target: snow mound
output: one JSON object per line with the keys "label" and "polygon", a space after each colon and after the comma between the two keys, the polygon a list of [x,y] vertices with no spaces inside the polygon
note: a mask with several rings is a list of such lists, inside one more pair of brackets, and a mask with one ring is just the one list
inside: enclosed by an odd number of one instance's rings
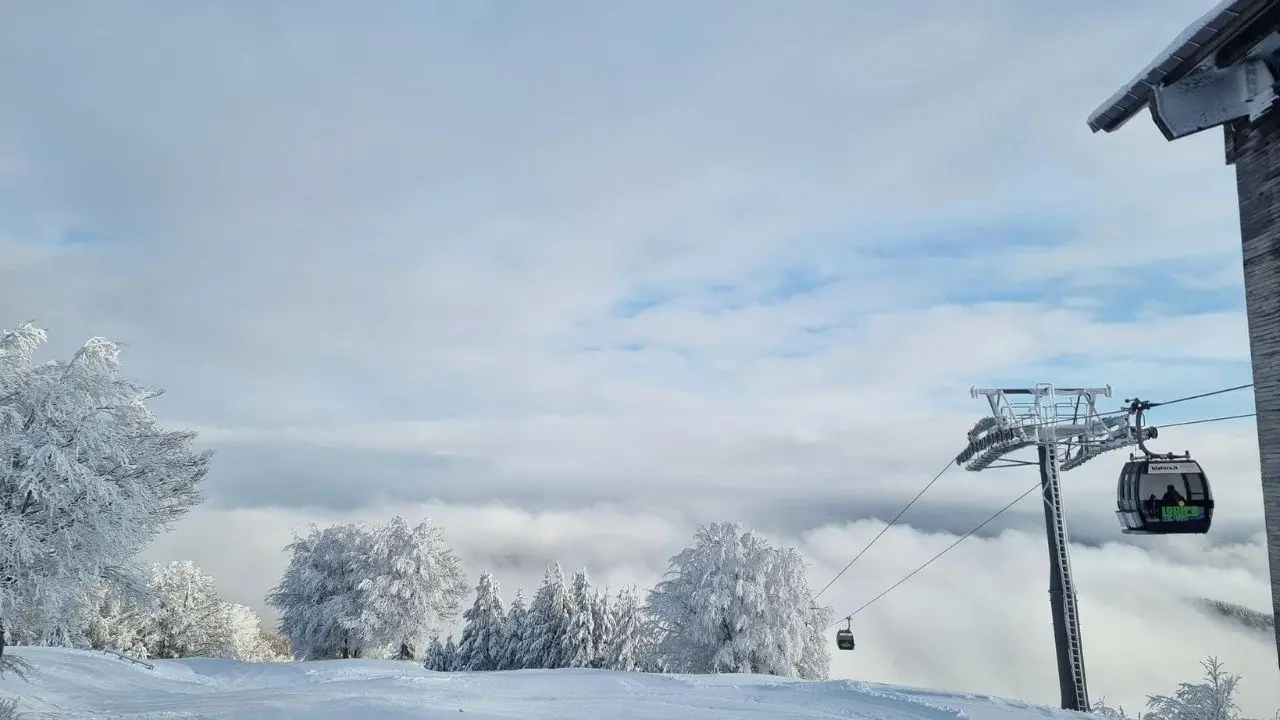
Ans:
{"label": "snow mound", "polygon": [[331,720],[465,718],[475,720],[624,718],[628,720],[724,718],[750,720],[841,718],[868,720],[1011,720],[1030,717],[1077,720],[1080,714],[991,697],[850,681],[815,682],[756,675],[656,675],[595,670],[528,670],[476,673],[436,673],[407,662],[359,660],[276,663],[251,663],[212,659],[160,660],[151,669],[99,653],[71,649],[21,647],[8,649],[35,667],[28,683],[14,677],[0,678],[0,697],[18,697],[24,717],[153,720],[250,720]]}

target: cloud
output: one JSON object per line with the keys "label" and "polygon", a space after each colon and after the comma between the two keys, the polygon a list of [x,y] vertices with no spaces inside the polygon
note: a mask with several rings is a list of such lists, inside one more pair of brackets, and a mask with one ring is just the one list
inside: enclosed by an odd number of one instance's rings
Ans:
{"label": "cloud", "polygon": [[[66,356],[90,334],[123,340],[130,375],[169,390],[155,408],[170,423],[194,427],[217,454],[204,505],[155,545],[153,559],[192,558],[210,569],[231,596],[257,606],[287,560],[279,549],[309,522],[431,515],[450,533],[472,572],[493,565],[506,587],[534,587],[545,563],[558,559],[612,584],[653,582],[699,522],[738,518],[805,550],[823,584],[956,453],[983,405],[967,395],[971,384],[1112,384],[1105,411],[1135,394],[1160,400],[1249,381],[1233,182],[1214,132],[1170,144],[1140,123],[1118,136],[1091,136],[1084,116],[1202,10],[1197,2],[1081,3],[1053,11],[1011,0],[977,2],[618,4],[348,6],[229,3],[213,8],[65,1],[15,10],[0,33],[0,307],[51,330],[50,357]],[[1195,658],[1213,651],[1246,674],[1246,692],[1266,691],[1249,669],[1271,667],[1267,642],[1226,632],[1181,597],[1197,581],[1249,606],[1266,606],[1256,443],[1249,421],[1169,428],[1160,446],[1193,451],[1208,467],[1220,500],[1212,536],[1166,542],[1121,538],[1111,510],[1119,453],[1067,474],[1064,492],[1076,550],[1094,693],[1159,692],[1196,673]],[[1029,499],[859,619],[863,647],[836,670],[857,677],[980,689],[1053,702],[1039,507]],[[858,604],[1032,485],[1035,473],[952,470],[829,595],[833,605]],[[1251,411],[1248,391],[1158,409],[1151,421],[1169,423]],[[1174,649],[1150,622],[1164,612],[1195,639]],[[1250,694],[1249,711],[1267,715],[1276,698]]]}

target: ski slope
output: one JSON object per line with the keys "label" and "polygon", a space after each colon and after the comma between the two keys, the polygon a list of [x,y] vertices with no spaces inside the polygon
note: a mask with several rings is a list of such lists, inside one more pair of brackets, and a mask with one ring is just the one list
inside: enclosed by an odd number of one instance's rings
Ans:
{"label": "ski slope", "polygon": [[10,676],[0,679],[0,696],[20,698],[20,711],[30,718],[166,719],[269,720],[341,720],[430,718],[595,720],[704,719],[758,720],[858,718],[868,720],[1012,720],[1016,718],[1080,718],[1076,713],[983,696],[848,681],[814,682],[745,675],[694,676],[658,675],[591,670],[530,670],[484,673],[436,673],[407,662],[359,660],[283,663],[254,663],[201,659],[154,661],[154,670],[91,651],[26,647],[9,649],[36,668],[28,683]]}

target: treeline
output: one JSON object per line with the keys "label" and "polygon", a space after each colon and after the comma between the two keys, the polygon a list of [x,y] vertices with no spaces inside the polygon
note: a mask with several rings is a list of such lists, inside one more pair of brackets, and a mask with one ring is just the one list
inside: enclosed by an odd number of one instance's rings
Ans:
{"label": "treeline", "polygon": [[518,590],[508,609],[504,608],[497,580],[487,571],[480,576],[474,604],[464,614],[465,624],[457,644],[451,634],[443,643],[438,635],[434,636],[423,657],[425,668],[438,671],[487,671],[543,668],[581,667],[625,671],[660,671],[646,642],[644,613],[634,586],[622,589],[616,596],[593,586],[586,570],[578,570],[568,586],[559,562],[548,568],[531,604],[527,605],[523,590]]}
{"label": "treeline", "polygon": [[774,548],[762,537],[731,522],[699,527],[692,544],[671,558],[667,575],[641,599],[632,587],[613,596],[593,587],[584,569],[568,584],[559,563],[550,566],[528,606],[519,590],[510,607],[504,606],[495,577],[482,573],[460,638],[440,640],[439,629],[454,622],[467,590],[458,558],[437,528],[425,521],[414,528],[398,516],[383,525],[342,524],[312,529],[286,547],[292,557],[280,583],[266,599],[281,612],[280,630],[297,658],[305,660],[370,657],[413,659],[439,670],[487,670],[582,667],[697,673],[744,672],[823,679],[829,671],[831,610],[812,603],[805,561],[794,548]]}
{"label": "treeline", "polygon": [[150,582],[139,592],[131,592],[116,585],[100,584],[91,587],[86,593],[70,626],[59,629],[71,632],[65,637],[45,638],[17,637],[19,644],[86,646],[92,649],[111,649],[134,657],[153,658],[209,657],[251,661],[275,661],[292,659],[280,636],[266,631],[257,612],[245,605],[222,599],[212,576],[189,560],[152,566]]}

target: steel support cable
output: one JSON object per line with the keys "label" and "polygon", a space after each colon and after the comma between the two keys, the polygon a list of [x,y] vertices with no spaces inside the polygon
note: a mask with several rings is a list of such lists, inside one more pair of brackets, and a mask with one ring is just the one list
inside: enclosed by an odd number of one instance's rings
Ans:
{"label": "steel support cable", "polygon": [[924,488],[920,490],[914,498],[891,520],[885,526],[875,537],[864,546],[860,552],[817,593],[811,598],[814,602],[827,590],[865,554],[912,506],[952,467],[952,461],[948,460],[942,468]]}
{"label": "steel support cable", "polygon": [[[849,620],[869,607],[909,580],[1000,516],[1040,488],[1039,482],[974,527],[927,561],[913,570],[888,588],[855,610],[828,626],[827,630]],[[1249,417],[1254,417],[1256,413],[1207,418],[1162,426],[1169,427],[1209,423]],[[1246,385],[1191,397],[1184,399],[1195,399],[1209,395],[1250,387]],[[1181,399],[1164,404],[1181,401]]]}

